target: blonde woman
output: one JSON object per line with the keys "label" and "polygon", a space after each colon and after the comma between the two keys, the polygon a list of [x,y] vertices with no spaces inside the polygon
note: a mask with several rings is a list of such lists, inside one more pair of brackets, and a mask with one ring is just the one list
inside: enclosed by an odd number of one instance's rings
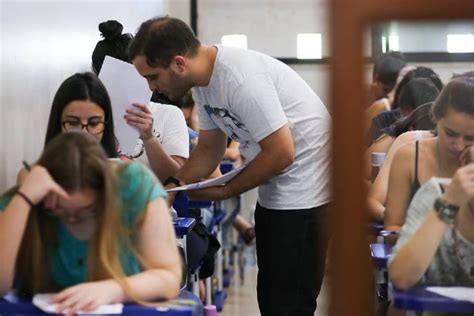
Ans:
{"label": "blonde woman", "polygon": [[68,132],[60,134],[47,144],[42,155],[26,176],[22,184],[8,191],[0,199],[0,295],[5,295],[14,285],[20,296],[31,296],[37,293],[57,292],[50,303],[58,303],[57,313],[73,314],[79,310],[90,311],[103,304],[132,301],[144,304],[153,300],[174,298],[178,295],[181,278],[180,261],[175,241],[175,235],[165,198],[166,194],[151,171],[140,164],[109,160],[101,144],[92,136],[85,133]]}

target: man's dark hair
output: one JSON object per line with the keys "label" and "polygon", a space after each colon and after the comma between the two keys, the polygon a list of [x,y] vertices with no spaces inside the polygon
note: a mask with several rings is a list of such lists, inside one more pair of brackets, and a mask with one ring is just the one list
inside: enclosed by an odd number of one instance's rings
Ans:
{"label": "man's dark hair", "polygon": [[402,53],[390,51],[390,52],[385,53],[378,57],[374,64],[374,70],[373,72],[374,76],[378,81],[387,86],[392,88],[395,86],[400,70],[406,66],[406,61]]}
{"label": "man's dark hair", "polygon": [[142,23],[137,33],[129,46],[129,54],[131,61],[140,55],[146,56],[147,64],[151,67],[160,67],[167,68],[170,64],[173,57],[180,55],[190,57],[195,56],[201,43],[187,24],[178,19],[166,16],[153,18]]}

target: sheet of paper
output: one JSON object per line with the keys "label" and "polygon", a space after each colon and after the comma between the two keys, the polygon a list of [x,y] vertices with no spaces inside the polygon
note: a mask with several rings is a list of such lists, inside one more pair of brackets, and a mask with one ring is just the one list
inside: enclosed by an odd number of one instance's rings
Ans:
{"label": "sheet of paper", "polygon": [[19,300],[14,290],[11,290],[4,296],[3,297],[5,300],[11,303],[15,303],[19,302]]}
{"label": "sheet of paper", "polygon": [[434,293],[457,300],[466,301],[473,303],[474,303],[474,287],[427,287],[427,290]]}
{"label": "sheet of paper", "polygon": [[151,98],[152,93],[149,89],[146,79],[140,76],[133,65],[106,55],[99,76],[107,90],[111,101],[113,114],[115,134],[119,142],[119,149],[126,154],[133,154],[135,148],[138,140],[139,134],[136,129],[128,125],[123,117],[127,108],[135,108],[130,104],[137,102],[148,104]]}
{"label": "sheet of paper", "polygon": [[[50,313],[55,313],[57,304],[49,304],[48,302],[54,294],[36,294],[33,298],[32,304],[45,312]],[[123,304],[110,304],[108,305],[103,305],[99,307],[93,311],[87,312],[80,311],[75,314],[121,314],[123,309]]]}
{"label": "sheet of paper", "polygon": [[169,192],[191,190],[207,188],[209,187],[222,185],[228,182],[240,173],[247,165],[243,165],[219,177],[212,179],[199,182],[178,187],[167,190],[167,192]]}

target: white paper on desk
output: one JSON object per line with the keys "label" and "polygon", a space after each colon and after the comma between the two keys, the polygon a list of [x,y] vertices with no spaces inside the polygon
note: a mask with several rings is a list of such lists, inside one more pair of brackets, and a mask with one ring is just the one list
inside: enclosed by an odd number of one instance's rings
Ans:
{"label": "white paper on desk", "polygon": [[167,192],[169,192],[191,190],[207,188],[209,187],[222,185],[228,182],[240,173],[247,165],[245,164],[219,177],[212,179],[199,182],[181,186],[176,188],[168,189]]}
{"label": "white paper on desk", "polygon": [[[57,304],[49,304],[48,302],[54,294],[36,294],[33,298],[32,303],[37,307],[45,312],[50,313],[55,313],[56,311]],[[123,304],[109,304],[107,305],[101,305],[96,309],[92,311],[87,312],[83,311],[76,312],[76,314],[121,314],[123,309]]]}
{"label": "white paper on desk", "polygon": [[453,299],[457,300],[466,301],[473,303],[474,303],[474,287],[427,287],[426,289],[431,292]]}
{"label": "white paper on desk", "polygon": [[106,88],[108,92],[111,102],[114,121],[114,128],[115,134],[119,142],[119,147],[120,151],[126,154],[133,154],[135,148],[138,140],[139,134],[136,129],[128,125],[123,117],[127,108],[134,108],[131,103],[138,102],[148,105],[151,98],[152,93],[149,89],[146,80],[138,73],[133,65],[106,55],[99,76],[100,79]]}

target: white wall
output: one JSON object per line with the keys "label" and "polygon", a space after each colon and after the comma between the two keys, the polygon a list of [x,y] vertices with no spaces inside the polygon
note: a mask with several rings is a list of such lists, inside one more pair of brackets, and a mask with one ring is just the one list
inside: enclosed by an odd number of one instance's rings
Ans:
{"label": "white wall", "polygon": [[[90,70],[92,49],[100,38],[97,27],[100,22],[114,18],[122,22],[125,32],[135,32],[141,22],[153,16],[168,14],[190,22],[189,0],[136,0],[132,1],[110,0],[62,0],[40,1],[0,0],[0,192],[13,185],[22,160],[34,161],[42,150],[50,106],[56,89],[65,78],[76,72]],[[323,56],[328,54],[327,21],[326,0],[263,0],[256,2],[248,0],[200,0],[198,32],[203,43],[220,42],[220,35],[241,30],[249,33],[249,48],[263,51],[277,57],[296,57],[296,32],[323,32]],[[329,65],[291,65],[299,73],[330,108],[328,88]],[[424,65],[433,68],[446,83],[452,73],[474,70],[474,63],[433,63]],[[371,67],[367,65],[367,80],[370,80]]]}
{"label": "white wall", "polygon": [[97,25],[104,20],[115,19],[124,24],[124,31],[134,33],[142,21],[154,16],[166,14],[168,9],[168,1],[152,0],[114,1],[70,0],[35,1],[1,0],[0,5],[0,137],[0,192],[15,184],[16,174],[21,167],[21,160],[34,161],[42,150],[51,103],[57,88],[64,79],[76,72],[91,71],[91,55],[97,41],[101,40]]}
{"label": "white wall", "polygon": [[322,40],[323,56],[329,55],[328,47],[327,12],[326,0],[261,0],[257,1],[249,0],[198,0],[198,35],[202,42],[210,44],[220,43],[222,35],[231,34],[245,34],[248,38],[248,48],[262,52],[274,57],[296,57],[296,37],[298,33],[322,33]]}
{"label": "white wall", "polygon": [[459,22],[424,22],[424,23],[409,21],[404,22],[394,22],[390,24],[389,30],[390,34],[399,36],[399,46],[401,51],[408,52],[447,52],[447,34],[474,34],[474,25],[471,21]]}

